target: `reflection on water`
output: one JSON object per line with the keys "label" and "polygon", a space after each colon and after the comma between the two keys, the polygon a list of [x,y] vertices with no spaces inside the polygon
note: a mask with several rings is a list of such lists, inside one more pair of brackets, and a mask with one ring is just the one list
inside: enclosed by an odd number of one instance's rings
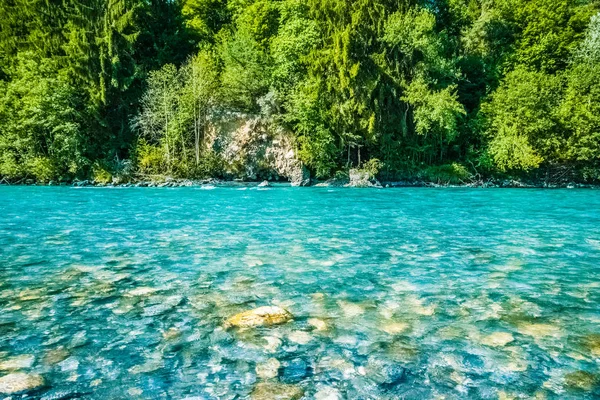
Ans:
{"label": "reflection on water", "polygon": [[542,399],[597,398],[600,394],[600,197],[596,191],[541,191],[448,189],[364,190],[279,188],[266,190],[128,189],[0,188],[0,394],[25,393],[25,398],[290,399],[498,399],[533,398]]}

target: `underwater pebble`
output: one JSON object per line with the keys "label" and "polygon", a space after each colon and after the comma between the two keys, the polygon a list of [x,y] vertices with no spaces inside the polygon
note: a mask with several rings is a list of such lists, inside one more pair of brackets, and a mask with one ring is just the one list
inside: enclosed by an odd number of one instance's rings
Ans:
{"label": "underwater pebble", "polygon": [[57,364],[61,369],[61,371],[65,372],[77,370],[79,366],[79,362],[77,358],[73,357],[70,357]]}
{"label": "underwater pebble", "polygon": [[511,333],[505,332],[496,332],[482,338],[481,343],[487,346],[494,347],[502,347],[515,340]]}
{"label": "underwater pebble", "polygon": [[303,345],[307,344],[312,340],[312,336],[308,333],[303,331],[293,331],[288,335],[288,339],[292,342]]}
{"label": "underwater pebble", "polygon": [[299,400],[304,394],[303,389],[295,385],[272,382],[261,382],[255,386],[250,395],[250,399],[255,400]]}
{"label": "underwater pebble", "polygon": [[361,305],[344,301],[338,301],[337,303],[345,316],[348,318],[351,318],[356,317],[362,315],[365,311],[363,307]]}
{"label": "underwater pebble", "polygon": [[259,378],[267,379],[277,377],[279,373],[279,369],[281,365],[279,361],[274,358],[270,358],[264,363],[260,364],[256,366],[256,373]]}
{"label": "underwater pebble", "polygon": [[329,387],[324,387],[326,388],[320,388],[315,394],[314,399],[317,400],[342,400],[342,396],[340,392],[337,389]]}
{"label": "underwater pebble", "polygon": [[168,340],[172,340],[181,336],[182,333],[178,328],[172,327],[162,333],[163,340],[164,339],[168,341]]}
{"label": "underwater pebble", "polygon": [[273,353],[277,351],[282,344],[282,340],[276,337],[272,336],[265,336],[264,339],[267,343],[264,347],[267,351]]}
{"label": "underwater pebble", "polygon": [[143,392],[142,389],[136,388],[129,388],[127,392],[128,392],[129,395],[134,396],[138,396],[142,395]]}
{"label": "underwater pebble", "polygon": [[399,322],[391,322],[393,323],[388,323],[383,325],[381,328],[382,331],[387,333],[391,335],[395,335],[400,334],[404,332],[409,329],[409,325],[407,323]]}
{"label": "underwater pebble", "polygon": [[131,290],[125,293],[124,296],[129,297],[138,297],[147,296],[154,293],[158,292],[158,289],[149,287],[140,287]]}
{"label": "underwater pebble", "polygon": [[318,331],[325,331],[329,328],[328,327],[326,322],[320,319],[316,318],[309,318],[307,321],[309,325],[313,326]]}

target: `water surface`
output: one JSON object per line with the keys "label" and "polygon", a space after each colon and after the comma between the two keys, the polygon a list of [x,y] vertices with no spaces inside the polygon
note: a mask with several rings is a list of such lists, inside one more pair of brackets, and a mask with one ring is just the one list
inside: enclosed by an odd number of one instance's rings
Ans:
{"label": "water surface", "polygon": [[[259,389],[262,382],[293,397],[303,392],[306,399],[419,399],[598,398],[600,390],[600,191],[560,190],[403,189],[393,190],[359,190],[316,188],[239,189],[235,188],[122,189],[23,187],[0,187],[0,376],[17,371],[44,376],[45,387],[26,393],[28,398],[86,398],[217,399],[270,398]],[[223,322],[236,313],[266,305],[277,305],[292,312],[295,320],[279,326],[243,330],[223,328]]]}

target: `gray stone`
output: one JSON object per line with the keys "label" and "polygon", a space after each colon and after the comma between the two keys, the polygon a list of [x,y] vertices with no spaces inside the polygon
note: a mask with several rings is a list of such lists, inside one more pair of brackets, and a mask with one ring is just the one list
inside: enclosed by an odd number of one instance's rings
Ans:
{"label": "gray stone", "polygon": [[369,172],[364,170],[358,169],[351,169],[349,172],[349,179],[350,179],[349,183],[345,186],[349,187],[362,188],[377,187],[382,188],[381,184],[373,177],[371,176]]}

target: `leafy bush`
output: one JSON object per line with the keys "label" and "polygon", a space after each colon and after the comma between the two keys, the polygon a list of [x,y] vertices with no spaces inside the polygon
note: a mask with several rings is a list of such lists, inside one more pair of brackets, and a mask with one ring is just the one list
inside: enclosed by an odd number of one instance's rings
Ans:
{"label": "leafy bush", "polygon": [[[225,164],[222,158],[214,151],[210,150],[201,153],[198,166],[193,162],[180,162],[174,166],[174,175],[183,178],[194,178],[198,179],[223,177]],[[243,169],[243,164],[240,163],[238,167]]]}
{"label": "leafy bush", "polygon": [[158,146],[150,144],[145,139],[139,139],[134,151],[136,164],[140,172],[147,174],[160,174],[165,172],[167,168],[163,150]]}
{"label": "leafy bush", "polygon": [[465,182],[472,176],[466,167],[457,163],[452,163],[439,166],[433,166],[426,169],[422,174],[422,178],[428,181],[440,184],[460,184]]}
{"label": "leafy bush", "polygon": [[382,162],[379,159],[373,158],[364,163],[361,169],[369,174],[369,178],[372,179],[376,177],[379,173],[383,166]]}
{"label": "leafy bush", "polygon": [[346,181],[350,178],[349,177],[348,171],[344,170],[339,170],[335,172],[334,179],[340,181]]}
{"label": "leafy bush", "polygon": [[94,182],[104,184],[110,183],[112,180],[112,174],[103,166],[99,164],[101,163],[95,163],[92,168],[92,178]]}
{"label": "leafy bush", "polygon": [[582,176],[584,180],[589,182],[600,181],[600,167],[584,167],[582,170]]}
{"label": "leafy bush", "polygon": [[33,175],[36,180],[40,182],[47,182],[51,180],[55,179],[59,177],[59,172],[57,167],[51,159],[47,157],[35,157],[28,162],[28,172]]}

